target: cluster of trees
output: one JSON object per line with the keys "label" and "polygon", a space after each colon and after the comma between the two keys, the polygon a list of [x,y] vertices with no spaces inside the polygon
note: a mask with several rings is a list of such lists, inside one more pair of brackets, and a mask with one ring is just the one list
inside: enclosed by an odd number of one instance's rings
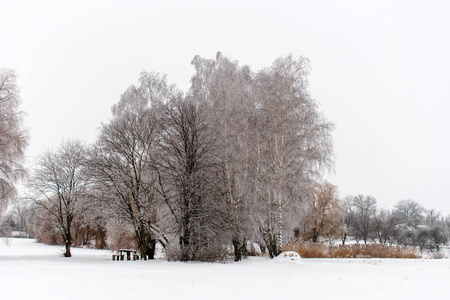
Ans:
{"label": "cluster of trees", "polygon": [[376,199],[370,196],[366,196],[358,195],[358,196],[347,198],[349,202],[346,223],[348,230],[348,234],[354,237],[357,241],[362,240],[366,243],[370,240],[384,244],[394,245],[393,244],[408,246],[419,247],[421,251],[426,249],[439,251],[440,246],[446,244],[450,235],[450,216],[444,217],[434,209],[427,210],[415,201],[409,199],[399,201],[391,211],[384,209],[377,210],[376,205]]}
{"label": "cluster of trees", "polygon": [[[167,82],[166,77],[155,73],[142,72],[137,84],[128,87],[117,104],[112,107],[112,118],[100,127],[97,140],[91,146],[79,141],[64,141],[58,149],[41,154],[29,178],[30,197],[17,199],[0,225],[0,229],[22,230],[49,244],[65,244],[65,256],[70,257],[72,245],[88,245],[98,248],[137,247],[141,254],[153,259],[157,245],[162,245],[169,260],[220,260],[233,249],[236,262],[246,256],[252,241],[256,242],[273,257],[282,252],[282,244],[293,239],[316,242],[341,238],[344,244],[349,236],[358,241],[418,246],[422,248],[437,248],[448,241],[450,218],[444,219],[434,210],[427,211],[412,200],[400,201],[392,211],[377,210],[375,197],[360,195],[339,199],[336,187],[327,182],[317,182],[322,172],[333,166],[332,123],[327,121],[308,92],[307,79],[309,68],[307,59],[290,56],[277,59],[270,67],[256,72],[225,57],[219,52],[214,60],[196,56],[192,61],[195,70],[189,91],[185,94]],[[14,199],[14,182],[24,174],[22,162],[28,136],[22,126],[22,116],[18,109],[19,100],[14,72],[1,70],[0,75],[0,170],[0,214],[10,198]]]}
{"label": "cluster of trees", "polygon": [[306,77],[309,71],[308,61],[304,58],[285,57],[277,59],[271,67],[255,72],[247,66],[242,66],[218,53],[215,59],[206,59],[196,56],[192,61],[195,71],[190,89],[185,95],[159,74],[143,72],[137,85],[130,86],[112,109],[112,119],[101,126],[97,141],[90,146],[76,140],[63,142],[59,149],[42,154],[30,176],[35,222],[35,232],[45,234],[41,238],[62,242],[66,247],[65,256],[71,256],[70,248],[75,242],[88,243],[94,240],[96,248],[114,239],[120,239],[130,233],[141,253],[153,259],[157,243],[163,246],[169,258],[181,260],[217,260],[227,254],[232,246],[236,261],[246,255],[248,241],[257,241],[266,248],[272,257],[281,253],[283,241],[292,238],[302,204],[314,179],[333,164],[332,126],[321,113],[316,102],[309,96]]}
{"label": "cluster of trees", "polygon": [[366,244],[372,242],[383,244],[419,247],[421,251],[426,249],[439,251],[439,247],[447,243],[450,236],[450,216],[444,217],[434,209],[427,210],[415,201],[409,199],[399,201],[392,210],[383,209],[377,209],[377,202],[374,197],[361,195],[353,196],[348,196],[341,200],[337,197],[337,187],[325,182],[320,184],[314,184],[310,191],[310,197],[306,198],[302,216],[301,227],[295,228],[295,237],[304,241],[316,242],[341,238],[343,245],[349,237],[358,242],[362,241]]}

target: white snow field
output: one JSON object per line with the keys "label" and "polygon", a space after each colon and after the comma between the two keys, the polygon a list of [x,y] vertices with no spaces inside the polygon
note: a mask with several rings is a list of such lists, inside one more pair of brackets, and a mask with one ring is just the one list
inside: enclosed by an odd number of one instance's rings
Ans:
{"label": "white snow field", "polygon": [[408,260],[386,259],[285,259],[271,260],[267,258],[253,257],[238,263],[192,263],[168,262],[163,260],[147,261],[111,261],[111,251],[73,248],[73,258],[62,258],[62,247],[39,244],[33,240],[21,239],[9,239],[9,246],[0,240],[0,299],[180,299],[259,299],[450,299],[450,259],[433,260],[429,259]]}

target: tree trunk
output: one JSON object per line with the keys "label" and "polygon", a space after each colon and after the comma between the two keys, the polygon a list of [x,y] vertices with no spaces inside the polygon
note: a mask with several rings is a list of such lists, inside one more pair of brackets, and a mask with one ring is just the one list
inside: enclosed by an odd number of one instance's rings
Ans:
{"label": "tree trunk", "polygon": [[67,257],[71,257],[71,252],[70,250],[72,242],[71,231],[71,225],[72,219],[73,219],[71,215],[68,215],[66,221],[66,229],[63,230],[63,236],[62,236],[65,243],[65,251],[64,256]]}
{"label": "tree trunk", "polygon": [[317,243],[319,234],[318,233],[316,229],[314,229],[312,236],[312,241],[313,243]]}
{"label": "tree trunk", "polygon": [[348,233],[344,233],[344,236],[342,241],[342,245],[345,245],[347,234]]}
{"label": "tree trunk", "polygon": [[279,253],[278,252],[277,246],[278,236],[270,227],[270,225],[266,225],[267,227],[262,229],[262,233],[263,239],[265,243],[270,256],[272,258],[276,257]]}
{"label": "tree trunk", "polygon": [[70,233],[66,233],[63,237],[65,244],[65,250],[64,257],[71,257],[71,240]]}
{"label": "tree trunk", "polygon": [[147,249],[147,253],[148,259],[154,259],[155,257],[156,244],[156,240],[151,238],[149,238],[149,241]]}
{"label": "tree trunk", "polygon": [[274,256],[278,256],[282,251],[283,233],[282,205],[282,200],[281,191],[279,196],[278,203],[278,233],[276,239],[276,252]]}
{"label": "tree trunk", "polygon": [[234,261],[237,262],[243,260],[241,259],[247,257],[248,253],[246,245],[246,240],[245,238],[241,238],[237,237],[232,239],[234,240],[232,241],[234,249]]}
{"label": "tree trunk", "polygon": [[64,256],[67,257],[71,257],[70,244],[71,243],[65,243],[65,251]]}

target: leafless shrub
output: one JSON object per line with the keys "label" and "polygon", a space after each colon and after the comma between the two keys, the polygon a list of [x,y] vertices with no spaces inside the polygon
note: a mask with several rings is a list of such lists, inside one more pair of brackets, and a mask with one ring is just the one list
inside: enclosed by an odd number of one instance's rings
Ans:
{"label": "leafless shrub", "polygon": [[107,245],[108,243],[108,248],[113,250],[124,249],[138,249],[134,233],[130,228],[124,227],[120,227],[122,228],[116,228],[113,230],[109,230],[110,234],[108,236]]}
{"label": "leafless shrub", "polygon": [[53,219],[49,218],[44,210],[38,210],[35,218],[33,223],[34,225],[33,232],[34,230],[37,242],[43,243],[49,245],[64,245],[64,242],[58,229],[58,226]]}

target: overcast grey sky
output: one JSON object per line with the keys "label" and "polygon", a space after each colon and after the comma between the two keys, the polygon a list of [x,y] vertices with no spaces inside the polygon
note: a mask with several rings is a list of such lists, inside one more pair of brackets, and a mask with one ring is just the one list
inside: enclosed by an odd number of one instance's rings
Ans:
{"label": "overcast grey sky", "polygon": [[335,175],[325,175],[330,182],[337,185],[341,195],[370,194],[377,198],[380,207],[390,208],[399,200],[410,198],[429,208],[434,208],[450,215],[450,31],[450,1],[219,1],[48,1],[0,0],[0,66],[15,69],[18,74],[24,111],[28,114],[26,121],[31,133],[28,156],[32,158],[43,151],[57,147],[63,138],[77,138],[93,143],[100,123],[109,120],[111,107],[130,84],[136,83],[141,71],[156,71],[168,75],[168,80],[186,91],[193,71],[190,62],[196,54],[213,59],[217,51],[256,70],[270,65],[277,57],[292,54],[309,58],[313,70],[309,78],[311,96],[318,100],[327,118],[337,125],[334,137],[337,160]]}

